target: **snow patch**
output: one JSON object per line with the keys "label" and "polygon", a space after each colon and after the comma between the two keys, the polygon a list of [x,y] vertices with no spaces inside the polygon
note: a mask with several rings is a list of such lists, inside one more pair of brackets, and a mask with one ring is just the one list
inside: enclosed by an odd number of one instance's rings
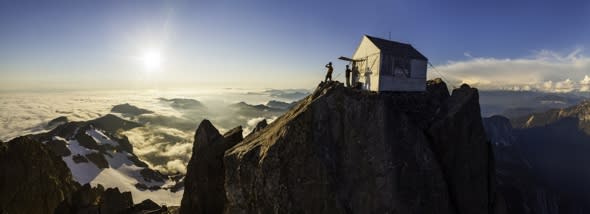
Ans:
{"label": "snow patch", "polygon": [[85,132],[85,133],[93,138],[97,143],[97,144],[102,145],[109,144],[113,146],[119,146],[119,143],[111,139],[106,135],[102,132],[95,129],[90,129]]}
{"label": "snow patch", "polygon": [[[93,186],[101,185],[107,188],[112,188],[117,187],[121,191],[128,191],[132,194],[134,203],[139,203],[147,198],[159,204],[163,204],[175,206],[179,206],[183,193],[183,189],[176,192],[164,189],[154,190],[138,190],[135,186],[138,182],[148,187],[157,186],[164,188],[175,186],[175,182],[170,179],[160,182],[152,180],[147,182],[141,174],[141,171],[146,167],[139,167],[132,162],[129,158],[134,155],[125,151],[107,151],[104,156],[108,163],[109,168],[101,169],[90,161],[77,163],[73,161],[73,157],[77,155],[84,156],[91,153],[99,153],[98,150],[89,149],[80,145],[77,140],[67,140],[56,136],[52,138],[66,141],[72,154],[63,158],[72,173],[74,180],[83,185],[89,183]],[[85,132],[93,138],[98,144],[102,145],[109,144],[115,146],[120,145],[111,139],[101,131],[95,129],[91,129]]]}

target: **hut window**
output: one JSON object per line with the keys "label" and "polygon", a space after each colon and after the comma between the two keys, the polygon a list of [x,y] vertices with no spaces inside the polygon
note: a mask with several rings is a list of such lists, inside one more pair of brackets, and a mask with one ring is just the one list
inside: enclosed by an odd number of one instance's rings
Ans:
{"label": "hut window", "polygon": [[381,73],[385,75],[394,75],[394,61],[395,57],[390,55],[383,55],[381,69]]}
{"label": "hut window", "polygon": [[410,61],[407,59],[403,59],[397,58],[396,60],[395,58],[393,69],[393,76],[397,78],[410,78]]}

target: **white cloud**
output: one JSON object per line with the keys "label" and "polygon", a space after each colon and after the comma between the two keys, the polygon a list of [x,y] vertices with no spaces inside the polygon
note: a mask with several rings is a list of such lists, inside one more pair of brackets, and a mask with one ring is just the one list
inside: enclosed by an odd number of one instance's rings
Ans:
{"label": "white cloud", "polygon": [[[265,103],[274,98],[269,93],[247,93],[251,90],[243,89],[194,91],[99,91],[77,92],[54,92],[0,93],[0,140],[7,141],[15,137],[32,133],[48,131],[45,127],[48,121],[59,116],[67,116],[70,121],[85,121],[97,118],[109,113],[113,105],[127,103],[156,112],[152,116],[162,116],[170,120],[177,118],[190,122],[194,120],[194,129],[184,130],[170,126],[176,121],[166,123],[155,121],[143,127],[133,129],[122,133],[127,136],[134,148],[134,153],[151,166],[164,172],[183,172],[186,165],[192,153],[192,147],[195,131],[202,117],[210,119],[222,133],[239,125],[245,126],[247,130],[251,130],[261,118],[248,119],[246,116],[242,121],[226,106],[241,101],[245,101],[249,103]],[[198,115],[202,112],[180,111],[170,107],[169,103],[158,100],[159,97],[172,98],[191,98],[203,101],[209,110],[207,115]],[[277,117],[267,118],[269,123]],[[137,117],[128,119],[138,121]],[[266,91],[261,89],[257,91]]]}
{"label": "white cloud", "polygon": [[[441,72],[445,79],[455,86],[465,83],[481,89],[538,90],[556,92],[568,92],[576,90],[589,90],[590,79],[585,77],[590,74],[590,57],[583,56],[583,50],[579,48],[565,54],[547,50],[537,51],[530,57],[512,58],[475,57],[460,61],[450,61],[445,64],[436,66],[436,69]],[[431,70],[429,73],[429,78],[439,77],[439,74]]]}
{"label": "white cloud", "polygon": [[187,163],[184,163],[186,162],[179,159],[174,159],[176,160],[168,161],[166,165],[166,170],[167,170],[172,173],[175,172],[179,172],[183,174],[187,173],[186,172],[186,167]]}
{"label": "white cloud", "polygon": [[276,116],[274,116],[270,118],[260,117],[258,117],[250,119],[247,122],[247,124],[243,131],[244,135],[245,136],[251,133],[254,129],[258,123],[265,119],[266,119],[267,123],[267,124],[271,124],[273,122],[279,117]]}
{"label": "white cloud", "polygon": [[590,91],[590,77],[587,75],[585,75],[583,79],[579,82],[580,86],[580,91],[586,92]]}

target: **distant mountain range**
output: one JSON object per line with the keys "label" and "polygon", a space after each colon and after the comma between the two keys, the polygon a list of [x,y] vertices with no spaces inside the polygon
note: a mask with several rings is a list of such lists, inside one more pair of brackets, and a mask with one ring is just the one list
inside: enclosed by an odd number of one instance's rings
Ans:
{"label": "distant mountain range", "polygon": [[570,107],[550,110],[509,119],[501,116],[496,116],[484,119],[484,125],[487,133],[494,145],[498,179],[500,190],[507,199],[509,210],[513,213],[590,213],[590,207],[587,203],[590,199],[590,170],[586,165],[590,160],[590,121],[590,102],[585,101]]}
{"label": "distant mountain range", "polygon": [[183,190],[182,177],[176,177],[162,174],[155,170],[151,169],[133,153],[133,147],[125,136],[118,134],[119,132],[142,126],[141,124],[123,119],[110,114],[93,120],[84,122],[69,122],[61,125],[49,132],[30,136],[32,138],[48,146],[50,150],[61,156],[72,173],[74,180],[82,184],[101,185],[105,187],[116,187],[124,191],[131,191],[135,199],[140,201],[149,198],[159,203],[174,204],[175,199],[169,197],[180,196]]}
{"label": "distant mountain range", "polygon": [[480,103],[482,116],[487,117],[495,115],[502,115],[509,118],[524,116],[536,112],[543,112],[555,108],[565,108],[576,104],[587,98],[588,94],[562,93],[550,93],[534,91],[480,91]]}

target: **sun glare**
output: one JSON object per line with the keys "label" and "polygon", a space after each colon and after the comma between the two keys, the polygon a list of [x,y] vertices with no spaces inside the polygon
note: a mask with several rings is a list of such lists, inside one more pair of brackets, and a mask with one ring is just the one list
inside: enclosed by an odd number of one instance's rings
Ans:
{"label": "sun glare", "polygon": [[148,71],[151,71],[156,70],[160,68],[162,62],[162,58],[160,52],[156,50],[150,50],[144,52],[141,57],[141,61]]}

